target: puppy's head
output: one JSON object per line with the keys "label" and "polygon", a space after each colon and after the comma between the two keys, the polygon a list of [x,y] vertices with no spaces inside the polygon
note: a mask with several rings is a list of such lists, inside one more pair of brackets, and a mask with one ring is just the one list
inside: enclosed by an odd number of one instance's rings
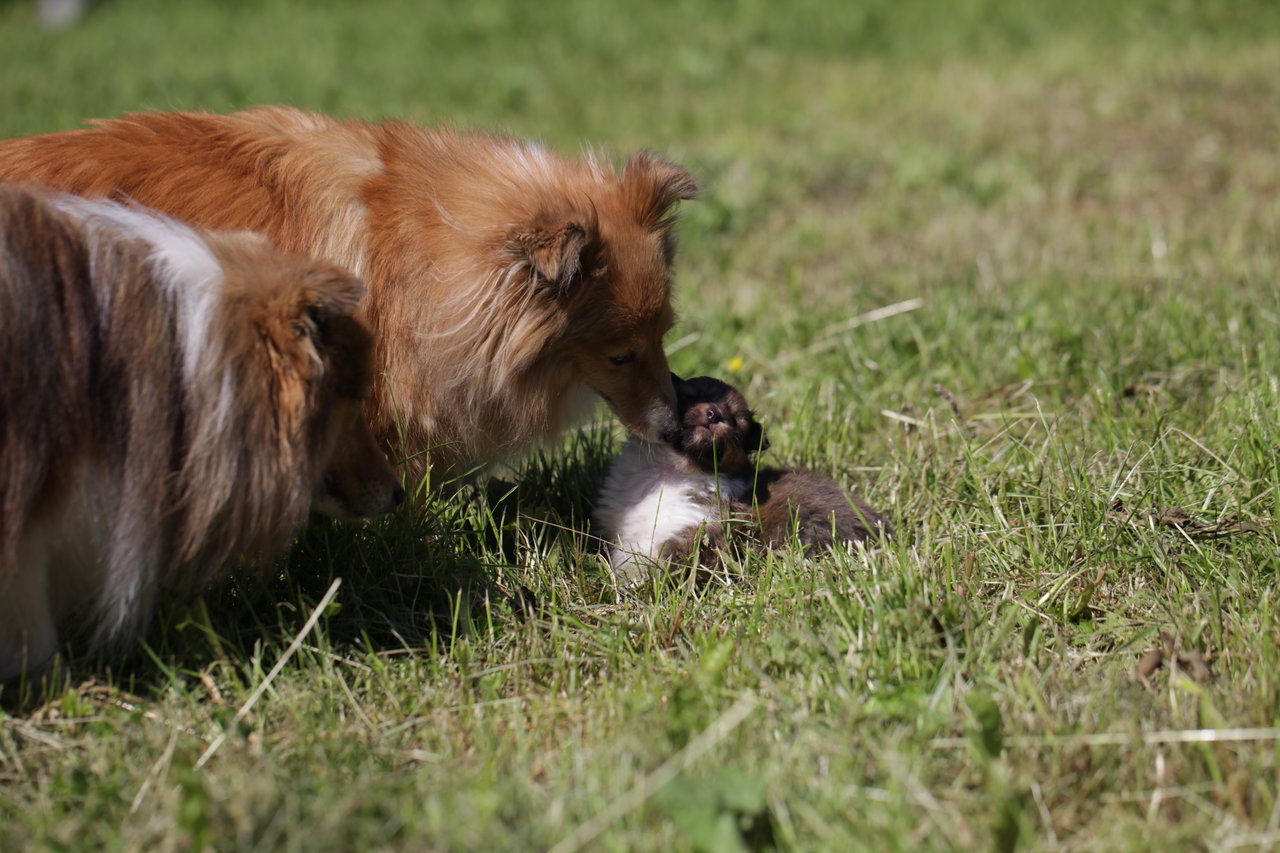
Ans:
{"label": "puppy's head", "polygon": [[521,266],[530,272],[537,287],[555,302],[562,330],[549,354],[560,363],[571,363],[575,380],[590,387],[606,401],[632,433],[652,442],[672,443],[679,434],[675,394],[662,341],[676,319],[671,304],[671,270],[675,249],[671,208],[676,202],[696,196],[695,180],[683,170],[652,155],[642,152],[630,160],[619,177],[602,189],[597,175],[585,189],[567,192],[545,205],[529,224],[510,237],[507,247]]}
{"label": "puppy's head", "polygon": [[673,373],[681,427],[678,440],[673,443],[674,448],[705,472],[741,473],[751,469],[751,454],[769,448],[768,439],[739,391],[718,379],[703,376],[681,381]]}
{"label": "puppy's head", "polygon": [[279,471],[279,477],[302,476],[313,509],[334,517],[349,519],[385,514],[405,498],[397,474],[374,439],[362,410],[372,384],[372,336],[366,327],[353,316],[365,291],[361,282],[335,265],[274,251],[264,239],[249,234],[219,235],[211,240],[227,275],[229,301],[241,303],[236,310],[250,314],[258,338],[255,350],[267,359],[267,369],[259,370],[263,399],[270,401],[280,458],[291,462],[291,469]]}

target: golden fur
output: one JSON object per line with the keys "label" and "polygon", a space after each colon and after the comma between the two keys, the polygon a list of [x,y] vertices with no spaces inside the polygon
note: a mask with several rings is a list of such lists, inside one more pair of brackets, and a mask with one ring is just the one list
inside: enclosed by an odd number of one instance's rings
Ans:
{"label": "golden fur", "polygon": [[0,142],[0,178],[37,181],[80,195],[126,197],[202,227],[258,230],[286,250],[321,257],[357,272],[369,286],[361,315],[374,330],[377,371],[368,416],[377,436],[410,459],[414,474],[429,460],[448,469],[509,457],[557,435],[581,413],[588,388],[603,396],[631,431],[649,440],[672,440],[676,436],[675,400],[661,339],[673,323],[669,277],[674,245],[669,207],[696,194],[695,182],[686,172],[646,152],[633,156],[619,173],[592,157],[576,160],[560,157],[540,146],[492,135],[420,128],[403,122],[341,121],[293,109],[265,107],[234,114],[184,113],[133,114],[83,129]]}
{"label": "golden fur", "polygon": [[318,492],[342,515],[373,515],[389,510],[404,493],[359,413],[370,382],[370,335],[352,316],[363,292],[360,282],[335,266],[281,253],[255,234],[205,234],[134,208],[59,195],[43,196],[0,183],[0,681],[46,662],[72,624],[93,650],[115,652],[136,633],[161,593],[190,594],[237,561],[260,562],[285,546]]}

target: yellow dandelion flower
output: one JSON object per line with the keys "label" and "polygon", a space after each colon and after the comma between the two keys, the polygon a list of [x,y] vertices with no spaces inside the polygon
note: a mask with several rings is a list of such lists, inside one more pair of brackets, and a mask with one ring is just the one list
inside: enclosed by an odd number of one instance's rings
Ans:
{"label": "yellow dandelion flower", "polygon": [[739,356],[733,356],[727,363],[727,369],[731,372],[736,372],[741,370],[745,366],[745,362],[743,358]]}

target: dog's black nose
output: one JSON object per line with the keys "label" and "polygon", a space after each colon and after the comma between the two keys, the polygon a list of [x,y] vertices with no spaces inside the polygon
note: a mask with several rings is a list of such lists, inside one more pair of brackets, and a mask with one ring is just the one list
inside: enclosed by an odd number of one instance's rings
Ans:
{"label": "dog's black nose", "polygon": [[392,507],[397,506],[405,500],[406,496],[406,490],[401,486],[397,485],[392,492]]}

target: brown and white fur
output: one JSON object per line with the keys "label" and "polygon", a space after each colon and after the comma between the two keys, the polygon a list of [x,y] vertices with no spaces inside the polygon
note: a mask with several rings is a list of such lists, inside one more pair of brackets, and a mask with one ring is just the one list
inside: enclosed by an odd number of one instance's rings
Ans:
{"label": "brown and white fur", "polygon": [[238,561],[259,562],[283,548],[314,498],[344,517],[382,514],[404,496],[397,477],[369,432],[359,409],[370,384],[370,333],[352,316],[363,292],[359,281],[336,266],[280,253],[259,235],[203,233],[135,208],[63,195],[41,195],[0,183],[0,681],[44,666],[68,634],[77,635],[95,652],[115,653],[139,631],[160,594],[191,594]]}
{"label": "brown and white fur", "polygon": [[504,461],[556,436],[585,411],[593,391],[603,397],[632,432],[650,441],[670,441],[676,432],[674,396],[661,339],[671,326],[672,204],[697,192],[690,174],[648,153],[636,154],[619,173],[595,157],[564,159],[542,146],[489,134],[425,129],[402,122],[341,121],[295,109],[264,107],[234,114],[184,113],[133,114],[77,130],[0,142],[0,178],[34,180],[85,196],[125,197],[206,228],[259,230],[285,250],[324,258],[357,272],[369,286],[361,314],[375,334],[377,370],[368,416],[377,436],[408,459],[411,477],[430,464],[454,471],[478,462]]}
{"label": "brown and white fur", "polygon": [[758,467],[751,455],[768,447],[768,440],[741,393],[722,381],[705,376],[682,381],[674,377],[682,428],[676,446],[655,444],[632,438],[613,462],[594,513],[596,533],[610,545],[609,562],[617,577],[631,583],[643,578],[646,568],[658,562],[685,558],[700,540],[709,552],[725,545],[726,527],[739,525],[745,540],[780,548],[797,539],[805,550],[892,534],[892,528],[883,516],[821,474],[809,470]]}

